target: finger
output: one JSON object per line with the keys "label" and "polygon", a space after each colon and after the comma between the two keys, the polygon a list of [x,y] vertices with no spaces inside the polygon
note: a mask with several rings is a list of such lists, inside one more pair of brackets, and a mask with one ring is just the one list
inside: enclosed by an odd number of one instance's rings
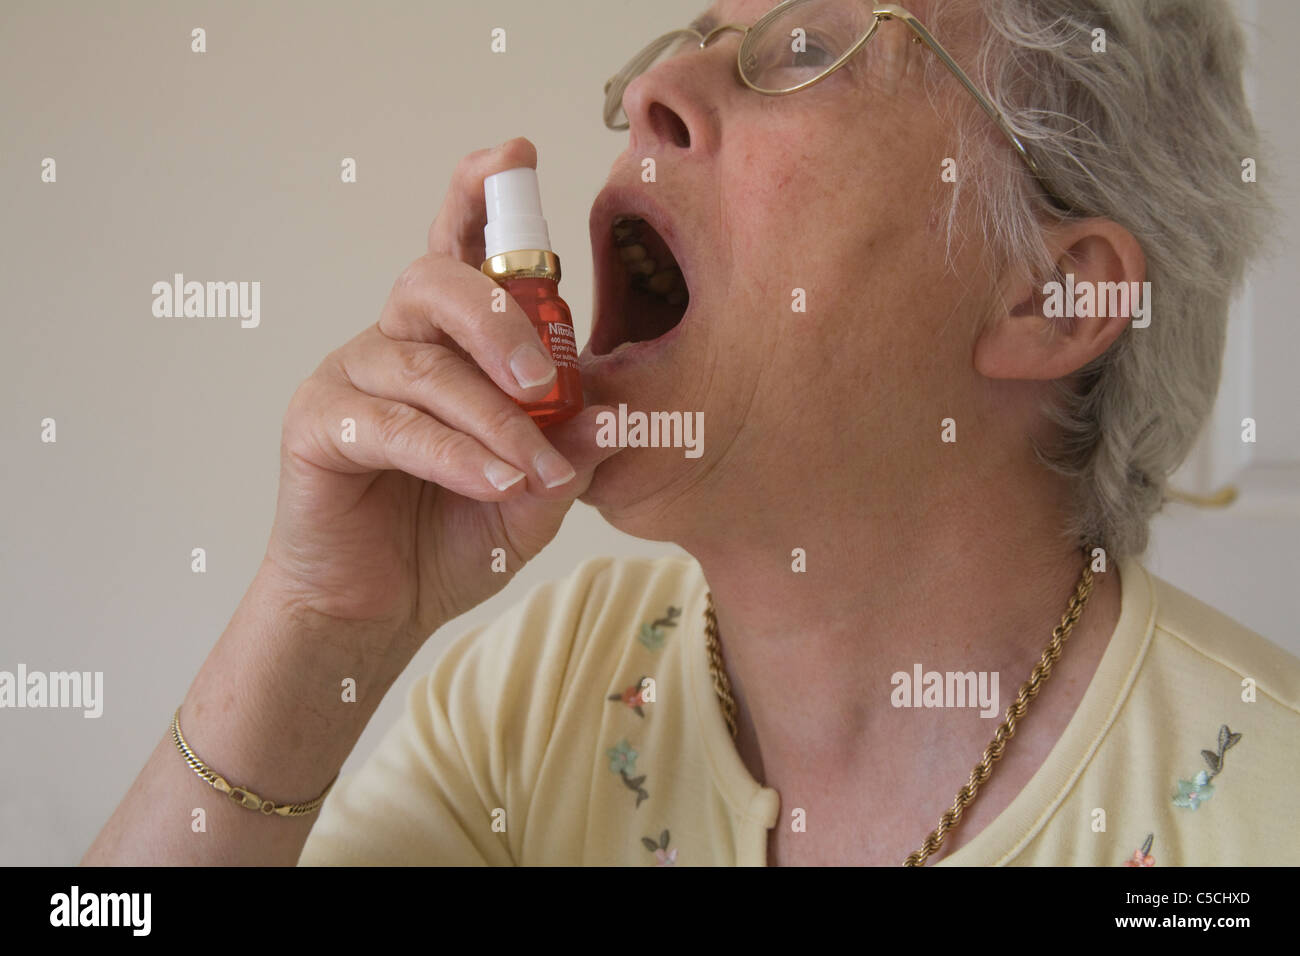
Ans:
{"label": "finger", "polygon": [[[454,342],[505,392],[523,401],[536,401],[553,388],[557,371],[534,326],[520,305],[491,278],[459,261],[443,256],[425,255],[411,263],[398,278],[381,313],[377,328],[390,339],[444,345]],[[493,311],[494,306],[505,311]]]}
{"label": "finger", "polygon": [[578,496],[585,492],[597,467],[611,458],[621,450],[621,446],[599,446],[595,439],[599,429],[599,417],[602,413],[617,414],[617,410],[609,406],[596,405],[584,408],[579,414],[564,422],[548,427],[545,434],[554,447],[573,465],[577,474],[575,479],[563,487],[567,495]]}
{"label": "finger", "polygon": [[284,442],[288,451],[322,468],[347,474],[386,470],[399,470],[479,501],[501,501],[523,493],[525,473],[494,455],[472,437],[447,427],[414,407],[365,394],[341,384],[329,384],[312,377],[295,394],[285,419]]}
{"label": "finger", "polygon": [[577,471],[555,448],[530,417],[520,406],[493,384],[481,370],[441,345],[391,340],[376,329],[360,336],[340,356],[340,367],[353,387],[367,394],[418,408],[455,430],[471,435],[493,454],[528,474],[528,491],[543,495],[573,479]]}
{"label": "finger", "polygon": [[479,268],[486,257],[484,235],[487,219],[483,182],[487,176],[510,169],[526,166],[536,168],[537,155],[535,146],[525,137],[516,137],[494,148],[475,151],[462,158],[455,169],[443,204],[428,232],[428,252],[448,256]]}
{"label": "finger", "polygon": [[574,464],[578,474],[574,480],[561,487],[565,495],[560,499],[539,500],[529,495],[501,502],[499,506],[506,526],[510,528],[510,540],[530,558],[554,538],[573,502],[587,491],[597,466],[621,451],[621,447],[601,447],[596,444],[597,419],[601,412],[615,412],[607,406],[590,406],[573,418],[548,429],[547,434]]}

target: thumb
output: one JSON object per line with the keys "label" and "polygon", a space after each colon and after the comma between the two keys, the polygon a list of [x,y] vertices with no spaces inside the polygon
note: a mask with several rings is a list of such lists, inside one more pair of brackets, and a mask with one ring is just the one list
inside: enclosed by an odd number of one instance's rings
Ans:
{"label": "thumb", "polygon": [[548,440],[573,465],[576,475],[571,481],[553,490],[544,498],[525,495],[503,501],[498,506],[511,532],[511,538],[525,560],[530,560],[553,539],[574,501],[586,491],[598,466],[620,451],[620,447],[601,447],[596,443],[597,417],[602,411],[615,411],[607,406],[593,406],[585,409],[572,419],[547,428],[545,433]]}
{"label": "thumb", "polygon": [[443,205],[428,232],[428,252],[452,257],[478,268],[485,257],[484,227],[488,224],[483,182],[488,176],[510,169],[526,166],[537,168],[537,151],[533,143],[524,137],[516,137],[490,149],[477,150],[463,157],[455,169]]}
{"label": "thumb", "polygon": [[596,437],[599,429],[598,418],[603,413],[617,414],[611,406],[596,405],[585,408],[573,418],[547,429],[545,433],[547,438],[560,453],[572,464],[577,474],[575,478],[564,487],[567,497],[577,498],[587,490],[596,468],[622,450],[620,446],[604,447],[597,444]]}

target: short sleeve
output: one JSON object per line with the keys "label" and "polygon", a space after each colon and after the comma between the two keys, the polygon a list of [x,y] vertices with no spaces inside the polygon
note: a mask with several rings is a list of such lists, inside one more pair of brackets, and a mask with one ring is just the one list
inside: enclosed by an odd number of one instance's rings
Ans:
{"label": "short sleeve", "polygon": [[359,771],[341,776],[326,800],[299,859],[299,865],[511,865],[521,858],[523,824],[564,691],[591,583],[613,559],[599,558],[586,561],[569,578],[541,585],[494,622],[471,629],[452,642],[429,673],[408,690],[403,713]]}

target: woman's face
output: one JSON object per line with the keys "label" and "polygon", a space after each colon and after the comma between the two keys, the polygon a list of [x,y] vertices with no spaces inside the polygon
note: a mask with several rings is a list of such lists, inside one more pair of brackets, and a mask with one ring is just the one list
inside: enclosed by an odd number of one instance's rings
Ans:
{"label": "woman's face", "polygon": [[[597,304],[592,340],[583,351],[583,380],[589,403],[628,404],[629,410],[703,412],[703,456],[690,459],[676,448],[628,448],[600,467],[584,499],[620,529],[642,537],[681,540],[684,529],[732,524],[732,509],[775,504],[788,514],[823,505],[838,481],[846,495],[891,494],[891,485],[915,484],[937,447],[941,418],[972,412],[970,392],[977,384],[971,365],[973,316],[988,302],[994,279],[974,267],[974,250],[957,252],[955,270],[945,270],[945,236],[938,211],[952,185],[941,180],[944,158],[955,154],[954,131],[927,101],[921,75],[926,51],[901,22],[885,22],[869,45],[833,75],[793,95],[763,96],[745,87],[736,72],[739,32],[725,32],[703,50],[689,48],[632,81],[624,97],[629,139],[591,213]],[[628,334],[609,289],[624,280],[611,254],[610,216],[635,206],[636,196],[655,204],[658,227],[676,253],[689,284],[689,310],[668,334],[609,355],[613,344]],[[771,7],[769,0],[722,0],[709,10],[716,22],[751,24]],[[945,72],[941,97],[967,95]],[[642,181],[645,159],[654,159],[655,182]],[[962,38],[938,37],[959,58]],[[908,5],[924,23],[925,3]]]}

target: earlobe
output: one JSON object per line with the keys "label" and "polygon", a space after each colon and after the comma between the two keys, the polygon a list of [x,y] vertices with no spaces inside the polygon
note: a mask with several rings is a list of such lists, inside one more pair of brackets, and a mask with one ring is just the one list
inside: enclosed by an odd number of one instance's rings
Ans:
{"label": "earlobe", "polygon": [[973,357],[975,369],[983,376],[996,379],[1049,380],[1068,376],[1107,350],[1131,322],[1140,329],[1150,322],[1150,283],[1146,281],[1146,260],[1134,236],[1112,220],[1092,219],[1063,224],[1053,230],[1051,245],[1058,273],[1042,283],[1009,274],[1000,290],[1001,304],[977,337]]}

